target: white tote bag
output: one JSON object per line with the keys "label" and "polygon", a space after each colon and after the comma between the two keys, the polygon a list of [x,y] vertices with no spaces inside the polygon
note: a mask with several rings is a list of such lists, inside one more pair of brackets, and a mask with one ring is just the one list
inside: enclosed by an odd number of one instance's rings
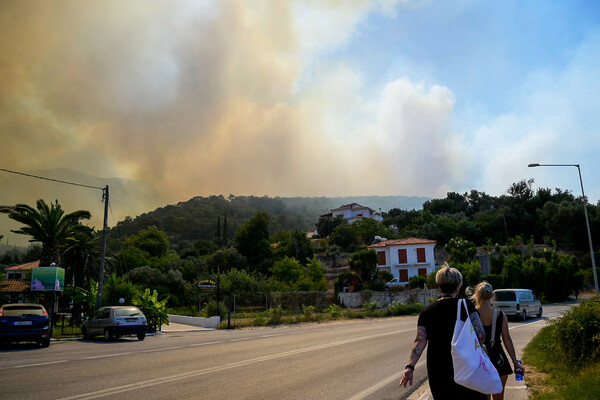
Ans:
{"label": "white tote bag", "polygon": [[[491,394],[500,393],[503,389],[499,374],[490,360],[487,354],[483,351],[468,314],[466,302],[463,298],[458,301],[456,323],[451,344],[451,348],[454,370],[454,379],[456,383],[476,391],[487,394]],[[465,321],[461,321],[461,307],[467,312],[467,317]]]}

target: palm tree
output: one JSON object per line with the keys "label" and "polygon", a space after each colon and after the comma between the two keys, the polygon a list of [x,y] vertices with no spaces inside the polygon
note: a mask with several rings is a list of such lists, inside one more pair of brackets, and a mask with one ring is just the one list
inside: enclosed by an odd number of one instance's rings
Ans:
{"label": "palm tree", "polygon": [[76,232],[89,230],[89,228],[80,224],[81,220],[92,217],[88,211],[80,210],[66,214],[59,204],[57,200],[49,205],[41,199],[36,202],[36,209],[26,204],[18,204],[14,206],[0,206],[0,213],[8,214],[9,218],[21,223],[25,226],[18,230],[13,230],[14,233],[32,236],[29,242],[40,242],[42,245],[42,251],[40,259],[40,265],[47,266],[53,263],[60,267],[61,265],[61,250],[67,246],[67,240],[72,237]]}

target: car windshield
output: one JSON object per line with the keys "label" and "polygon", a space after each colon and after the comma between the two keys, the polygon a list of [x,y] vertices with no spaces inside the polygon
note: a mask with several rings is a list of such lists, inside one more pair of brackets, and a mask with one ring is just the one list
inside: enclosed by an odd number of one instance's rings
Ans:
{"label": "car windshield", "polygon": [[115,309],[115,316],[120,317],[141,316],[142,314],[140,310],[132,307],[133,308],[119,308]]}
{"label": "car windshield", "polygon": [[43,316],[44,312],[41,307],[29,306],[5,306],[3,309],[3,316]]}
{"label": "car windshield", "polygon": [[516,296],[515,292],[511,291],[496,291],[498,292],[494,292],[496,302],[497,301],[514,301],[516,300]]}

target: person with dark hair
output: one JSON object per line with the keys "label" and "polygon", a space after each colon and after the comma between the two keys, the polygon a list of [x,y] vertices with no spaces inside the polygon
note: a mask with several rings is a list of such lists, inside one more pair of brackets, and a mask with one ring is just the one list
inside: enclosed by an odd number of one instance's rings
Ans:
{"label": "person with dark hair", "polygon": [[[417,335],[410,354],[409,360],[404,369],[399,385],[406,387],[407,383],[412,385],[414,368],[426,346],[429,345],[427,356],[427,367],[430,391],[434,399],[487,400],[487,395],[467,388],[458,384],[454,380],[454,370],[451,349],[451,343],[457,316],[458,298],[457,296],[462,285],[462,275],[458,270],[446,264],[436,273],[436,282],[442,294],[439,300],[427,306],[420,315],[417,324]],[[481,344],[485,341],[485,333],[475,306],[467,299],[468,316],[462,310],[461,321],[469,317]]]}
{"label": "person with dark hair", "polygon": [[[516,359],[516,354],[512,340],[509,331],[506,315],[501,311],[494,310],[490,303],[494,295],[492,286],[487,282],[483,281],[476,286],[473,296],[471,298],[475,303],[485,331],[486,337],[485,345],[487,349],[490,359],[499,373],[503,388],[503,392],[492,395],[494,400],[504,400],[504,388],[509,374],[513,372],[502,346],[502,340],[513,362],[515,369],[525,371],[520,361]],[[494,322],[494,315],[496,321]]]}

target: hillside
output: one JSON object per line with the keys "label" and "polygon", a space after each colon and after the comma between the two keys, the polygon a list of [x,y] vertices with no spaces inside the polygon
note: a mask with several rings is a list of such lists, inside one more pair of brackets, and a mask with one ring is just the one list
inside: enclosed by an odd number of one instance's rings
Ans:
{"label": "hillside", "polygon": [[384,212],[392,208],[407,209],[422,209],[422,203],[430,199],[423,197],[393,196],[368,196],[346,197],[295,197],[289,198],[277,197],[235,196],[231,195],[227,197],[221,196],[195,197],[185,202],[158,208],[153,211],[120,221],[111,231],[111,238],[123,238],[133,234],[146,227],[153,225],[166,232],[173,242],[184,240],[211,239],[216,236],[217,224],[220,224],[221,232],[225,227],[225,217],[227,236],[232,239],[237,227],[242,224],[258,211],[267,212],[271,217],[270,231],[299,229],[305,231],[313,231],[318,217],[331,209],[347,203],[356,202]]}

